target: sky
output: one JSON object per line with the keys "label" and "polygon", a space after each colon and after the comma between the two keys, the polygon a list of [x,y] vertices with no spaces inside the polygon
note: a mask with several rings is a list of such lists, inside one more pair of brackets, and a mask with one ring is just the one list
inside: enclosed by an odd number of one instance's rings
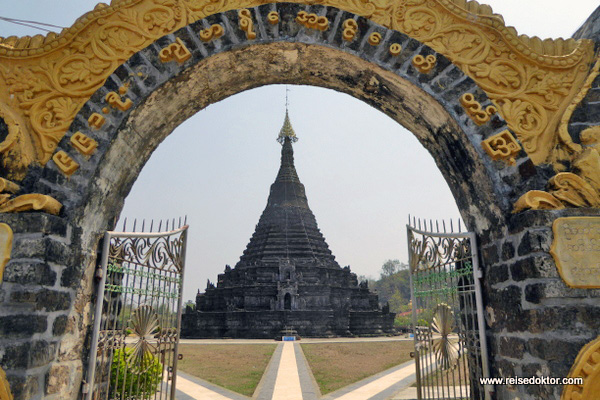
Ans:
{"label": "sky", "polygon": [[[299,140],[294,146],[296,167],[300,178],[306,188],[309,204],[332,251],[341,266],[350,265],[355,273],[376,278],[384,261],[388,259],[407,261],[406,226],[408,214],[429,219],[456,219],[460,217],[452,194],[432,158],[411,133],[380,112],[347,95],[321,88],[289,85],[289,110],[291,121]],[[205,289],[207,278],[214,282],[227,264],[235,265],[246,246],[266,203],[270,186],[278,171],[281,147],[275,140],[284,120],[286,86],[272,85],[240,93],[204,109],[178,127],[156,150],[144,168],[126,200],[121,217],[158,220],[188,215],[189,233],[184,290],[184,300],[194,299],[197,289]],[[507,25],[516,26],[518,33],[543,38],[570,37],[598,5],[598,0],[578,0],[570,2],[566,10],[564,0],[487,0],[495,12],[503,15]],[[93,8],[96,2],[84,0],[20,0],[0,9],[0,17],[30,20],[66,27],[71,25],[76,18]],[[32,35],[44,32],[0,20],[0,37]]]}

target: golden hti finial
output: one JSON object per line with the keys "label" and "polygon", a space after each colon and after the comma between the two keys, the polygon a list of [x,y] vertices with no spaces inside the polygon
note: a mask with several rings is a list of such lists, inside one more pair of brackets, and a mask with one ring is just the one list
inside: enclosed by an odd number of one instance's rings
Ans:
{"label": "golden hti finial", "polygon": [[285,137],[289,137],[292,142],[296,142],[298,139],[294,131],[289,118],[288,107],[289,103],[288,102],[288,94],[289,90],[286,86],[286,112],[284,122],[277,139],[277,141],[281,144],[285,143]]}

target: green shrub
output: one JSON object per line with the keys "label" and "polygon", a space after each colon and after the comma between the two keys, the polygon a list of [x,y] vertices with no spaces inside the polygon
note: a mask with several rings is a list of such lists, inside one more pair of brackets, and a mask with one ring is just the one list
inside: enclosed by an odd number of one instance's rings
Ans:
{"label": "green shrub", "polygon": [[134,350],[130,348],[115,350],[111,370],[110,383],[111,393],[110,398],[119,399],[145,399],[149,398],[155,394],[161,380],[162,370],[163,367],[158,358],[149,353],[145,354],[140,364],[133,365],[129,365],[128,360]]}

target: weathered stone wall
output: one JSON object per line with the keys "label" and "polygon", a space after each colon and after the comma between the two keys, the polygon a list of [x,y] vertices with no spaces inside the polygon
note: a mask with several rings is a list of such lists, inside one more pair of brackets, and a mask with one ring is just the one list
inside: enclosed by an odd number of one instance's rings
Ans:
{"label": "weathered stone wall", "polygon": [[[590,215],[598,215],[597,210],[528,211],[512,216],[504,230],[504,237],[481,247],[484,266],[484,294],[485,312],[492,369],[492,376],[519,376],[530,377],[537,376],[566,377],[580,349],[587,343],[597,337],[600,330],[600,289],[570,289],[560,277],[554,261],[549,252],[553,237],[552,222],[559,217]],[[497,386],[498,398],[545,399],[559,398],[563,387],[555,385],[520,385],[516,386]]]}
{"label": "weathered stone wall", "polygon": [[600,7],[598,7],[580,28],[573,34],[573,38],[577,39],[584,38],[591,39],[595,41],[596,43],[600,42]]}
{"label": "weathered stone wall", "polygon": [[0,220],[10,225],[14,233],[13,249],[10,261],[6,267],[0,293],[0,364],[6,371],[15,399],[41,398],[52,395],[72,397],[74,390],[78,389],[82,378],[82,339],[79,333],[88,325],[89,298],[82,299],[78,294],[86,283],[81,281],[81,271],[84,266],[92,266],[93,257],[80,251],[79,233],[65,218],[39,213],[1,214]]}
{"label": "weathered stone wall", "polygon": [[[523,150],[517,155],[515,166],[492,160],[481,149],[481,141],[507,128],[505,122],[496,115],[486,125],[476,126],[458,100],[461,95],[471,92],[483,106],[491,104],[481,90],[453,64],[440,54],[431,72],[421,73],[412,65],[413,56],[434,54],[433,50],[400,33],[386,29],[367,20],[330,7],[274,4],[251,9],[258,38],[249,41],[239,27],[236,11],[214,15],[164,37],[138,53],[116,71],[83,108],[59,146],[81,165],[77,173],[68,179],[51,160],[43,170],[32,168],[22,184],[26,191],[51,195],[64,204],[60,217],[34,213],[0,214],[0,220],[9,224],[15,233],[13,252],[0,287],[0,365],[6,372],[16,399],[64,399],[78,397],[88,355],[88,341],[96,250],[103,231],[111,228],[136,177],[153,150],[178,125],[203,107],[243,90],[271,83],[294,83],[321,86],[347,93],[372,105],[411,130],[432,155],[453,192],[467,226],[479,235],[485,279],[484,296],[493,376],[536,375],[565,376],[581,346],[599,334],[600,291],[566,288],[549,253],[552,220],[563,215],[598,215],[598,209],[532,211],[511,215],[512,203],[528,190],[543,188],[554,172],[550,166],[534,166]],[[104,126],[92,130],[86,121],[93,111],[101,114],[107,92],[118,90],[126,80],[132,83],[125,96],[135,103],[129,111],[108,114]],[[552,386],[497,387],[497,399],[558,398],[561,388]],[[574,115],[570,128],[574,134],[597,121],[598,81]],[[293,21],[300,9],[328,16],[331,26],[326,32],[301,27]],[[159,61],[159,51],[180,37],[192,54],[185,63]],[[70,137],[78,130],[98,141],[98,149],[89,159],[77,153],[69,144]],[[214,23],[220,23],[226,28],[224,37],[204,44],[197,34]],[[342,22],[354,17],[360,33],[352,43],[342,39]],[[598,10],[581,34],[597,38]],[[267,23],[267,14],[277,9],[282,19],[276,26]],[[383,37],[379,46],[368,44],[368,36],[378,31]],[[400,43],[403,52],[393,57],[388,50],[391,43]]]}

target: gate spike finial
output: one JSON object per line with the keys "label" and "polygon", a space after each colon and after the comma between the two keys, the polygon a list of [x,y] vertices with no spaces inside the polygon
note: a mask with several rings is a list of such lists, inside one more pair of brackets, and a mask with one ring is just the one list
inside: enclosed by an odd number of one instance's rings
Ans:
{"label": "gate spike finial", "polygon": [[182,224],[181,226],[181,217],[179,217],[178,226],[178,228],[181,228]]}
{"label": "gate spike finial", "polygon": [[461,232],[461,221],[459,217],[458,222],[458,232]]}
{"label": "gate spike finial", "polygon": [[144,232],[145,230],[145,219],[143,219],[142,223],[141,232]]}
{"label": "gate spike finial", "polygon": [[153,232],[153,218],[150,223],[150,232]]}
{"label": "gate spike finial", "polygon": [[173,218],[172,221],[172,230],[176,229],[175,228],[175,218]]}
{"label": "gate spike finial", "polygon": [[433,222],[431,218],[430,221],[430,232],[433,232]]}
{"label": "gate spike finial", "polygon": [[451,218],[450,220],[450,233],[454,233],[453,225],[453,221]]}
{"label": "gate spike finial", "polygon": [[187,225],[187,213],[184,218],[184,225]]}
{"label": "gate spike finial", "polygon": [[127,218],[125,218],[123,222],[123,227],[122,229],[124,233],[126,230],[126,228]]}
{"label": "gate spike finial", "polygon": [[446,229],[445,220],[442,220],[442,224],[444,232],[445,233],[446,233]]}
{"label": "gate spike finial", "polygon": [[419,217],[418,222],[419,230],[421,230],[421,220]]}
{"label": "gate spike finial", "polygon": [[159,222],[158,231],[159,232],[161,232],[162,222],[162,218]]}
{"label": "gate spike finial", "polygon": [[440,232],[439,225],[439,220],[436,220],[436,232],[438,233]]}
{"label": "gate spike finial", "polygon": [[137,219],[138,218],[134,219],[133,227],[133,231],[131,232],[136,232],[136,229]]}

